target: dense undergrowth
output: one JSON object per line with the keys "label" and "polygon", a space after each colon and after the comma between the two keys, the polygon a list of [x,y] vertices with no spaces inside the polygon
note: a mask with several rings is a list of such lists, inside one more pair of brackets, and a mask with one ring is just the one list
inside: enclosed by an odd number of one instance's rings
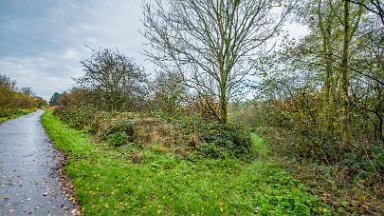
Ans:
{"label": "dense undergrowth", "polygon": [[250,132],[239,124],[233,124],[223,125],[215,121],[209,121],[205,120],[198,115],[192,116],[185,115],[176,117],[171,117],[160,112],[154,113],[122,112],[111,112],[97,111],[87,106],[68,106],[55,108],[55,114],[72,127],[89,131],[97,140],[105,141],[114,147],[130,144],[140,148],[146,148],[150,145],[156,144],[165,151],[175,153],[184,156],[191,154],[199,154],[205,157],[218,158],[226,156],[240,157],[244,157],[250,154],[251,141]]}
{"label": "dense undergrowth", "polygon": [[341,141],[336,135],[328,133],[328,129],[320,110],[312,110],[317,121],[312,121],[308,115],[290,110],[288,105],[276,102],[260,103],[256,105],[250,105],[243,107],[236,112],[238,120],[245,123],[264,138],[270,148],[272,155],[283,161],[287,169],[296,177],[310,186],[313,193],[318,195],[320,199],[343,212],[347,210],[348,214],[384,215],[384,149],[381,142],[373,137],[360,125],[353,125],[354,132],[351,146],[347,149],[342,148]]}
{"label": "dense undergrowth", "polygon": [[269,156],[269,151],[262,139],[256,135],[252,134],[252,143],[249,150],[253,158],[237,158],[226,155],[218,158],[204,157],[194,154],[182,155],[165,148],[159,143],[152,143],[142,146],[130,142],[116,148],[105,142],[94,142],[85,131],[76,131],[52,115],[52,111],[47,111],[42,118],[42,122],[55,145],[68,155],[68,163],[65,170],[73,182],[76,197],[81,203],[83,212],[88,215],[225,215],[332,215],[333,209],[325,207],[317,197],[311,194],[308,187],[293,177]]}

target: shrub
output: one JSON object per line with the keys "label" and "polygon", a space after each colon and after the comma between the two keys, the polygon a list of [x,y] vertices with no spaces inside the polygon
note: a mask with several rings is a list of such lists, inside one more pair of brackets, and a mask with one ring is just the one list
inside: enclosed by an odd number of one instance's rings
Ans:
{"label": "shrub", "polygon": [[199,150],[202,153],[206,156],[216,157],[228,154],[232,156],[239,157],[245,154],[249,153],[252,141],[251,140],[250,132],[239,125],[235,124],[224,125],[217,123],[207,124],[200,129],[201,138],[206,144],[201,146]]}
{"label": "shrub", "polygon": [[111,145],[115,147],[120,146],[126,144],[135,140],[135,130],[134,132],[135,126],[133,121],[126,120],[122,118],[119,116],[116,120],[112,122],[112,123],[106,130],[102,132],[103,134],[103,139],[105,140]]}
{"label": "shrub", "polygon": [[111,146],[116,147],[120,146],[124,144],[126,144],[127,140],[129,140],[129,137],[125,131],[121,132],[116,132],[106,135],[104,138]]}
{"label": "shrub", "polygon": [[205,157],[210,157],[214,158],[223,157],[227,155],[239,157],[249,152],[251,144],[250,132],[238,124],[223,125],[215,122],[209,122],[199,117],[193,117],[185,116],[176,118],[163,116],[158,113],[148,114],[144,114],[129,112],[101,112],[89,106],[78,106],[70,105],[63,107],[57,107],[54,113],[71,126],[78,129],[86,129],[98,139],[103,140],[115,147],[131,143],[140,147],[148,147],[151,145],[157,145],[164,149],[178,154],[185,155],[193,149]]}
{"label": "shrub", "polygon": [[91,124],[94,117],[97,112],[98,111],[94,108],[90,106],[77,106],[71,105],[73,106],[59,106],[55,108],[54,113],[55,115],[59,116],[61,120],[62,120],[72,127],[73,127],[77,129],[81,129],[88,128]]}

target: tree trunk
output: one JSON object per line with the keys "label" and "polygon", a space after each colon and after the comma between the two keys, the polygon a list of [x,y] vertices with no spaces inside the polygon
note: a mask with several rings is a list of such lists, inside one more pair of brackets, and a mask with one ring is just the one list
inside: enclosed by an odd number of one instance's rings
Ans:
{"label": "tree trunk", "polygon": [[332,118],[334,107],[334,102],[333,104],[334,98],[333,89],[331,85],[333,82],[333,62],[331,49],[329,35],[328,36],[324,36],[323,45],[323,50],[326,57],[325,56],[326,66],[326,74],[324,85],[324,103],[323,110],[325,114],[326,118],[327,127],[328,133],[333,134],[334,129],[333,128],[333,118]]}
{"label": "tree trunk", "polygon": [[344,29],[343,50],[342,59],[341,76],[342,74],[341,81],[341,100],[342,104],[341,123],[342,124],[341,129],[342,147],[345,151],[349,147],[351,143],[350,136],[349,113],[349,65],[350,43],[350,3],[348,0],[344,0]]}
{"label": "tree trunk", "polygon": [[228,118],[227,119],[228,113],[228,104],[226,92],[226,87],[221,87],[220,102],[219,106],[220,108],[220,120],[222,124],[227,124]]}
{"label": "tree trunk", "polygon": [[[331,87],[332,78],[333,74],[332,70],[333,70],[331,50],[330,41],[330,36],[331,38],[329,20],[327,16],[324,22],[322,11],[321,12],[322,4],[322,0],[318,0],[318,6],[317,10],[319,21],[319,26],[320,32],[322,36],[322,55],[324,60],[326,64],[325,72],[325,76],[323,90],[323,110],[327,126],[326,129],[328,133],[331,133],[333,124],[331,120],[331,111],[330,107],[331,103],[330,98],[332,88]],[[324,24],[328,24],[326,29]]]}
{"label": "tree trunk", "polygon": [[382,146],[384,147],[384,121],[383,117],[380,113],[376,113],[378,117],[379,121],[378,131],[379,133],[380,138],[382,142]]}
{"label": "tree trunk", "polygon": [[328,132],[332,135],[334,135],[335,127],[334,129],[334,124],[335,118],[334,120],[335,114],[335,102],[334,104],[335,98],[335,93],[336,89],[333,88],[334,78],[335,80],[334,73],[333,65],[334,63],[333,54],[331,46],[330,38],[328,38],[327,47],[328,45],[328,54],[327,69],[327,73],[329,77],[328,83],[329,87],[328,101],[328,120]]}

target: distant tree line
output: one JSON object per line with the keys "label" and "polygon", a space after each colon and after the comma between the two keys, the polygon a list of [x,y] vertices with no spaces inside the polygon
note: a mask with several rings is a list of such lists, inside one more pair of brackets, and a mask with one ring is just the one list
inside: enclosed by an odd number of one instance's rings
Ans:
{"label": "distant tree line", "polygon": [[30,109],[39,108],[43,106],[47,105],[47,102],[42,98],[38,96],[35,96],[30,87],[24,87],[18,90],[16,86],[16,81],[11,80],[9,77],[0,74],[0,117],[6,117],[13,114],[15,112],[22,109]]}

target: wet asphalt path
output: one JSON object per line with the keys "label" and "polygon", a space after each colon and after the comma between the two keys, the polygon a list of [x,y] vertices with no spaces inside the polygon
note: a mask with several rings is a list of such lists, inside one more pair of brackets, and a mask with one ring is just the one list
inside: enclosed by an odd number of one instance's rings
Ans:
{"label": "wet asphalt path", "polygon": [[49,140],[40,122],[40,118],[44,111],[39,110],[34,113],[4,122],[0,124],[0,216],[11,215],[69,215],[73,209],[73,205],[68,200],[66,196],[61,192],[57,175],[55,169],[58,164],[58,155]]}

